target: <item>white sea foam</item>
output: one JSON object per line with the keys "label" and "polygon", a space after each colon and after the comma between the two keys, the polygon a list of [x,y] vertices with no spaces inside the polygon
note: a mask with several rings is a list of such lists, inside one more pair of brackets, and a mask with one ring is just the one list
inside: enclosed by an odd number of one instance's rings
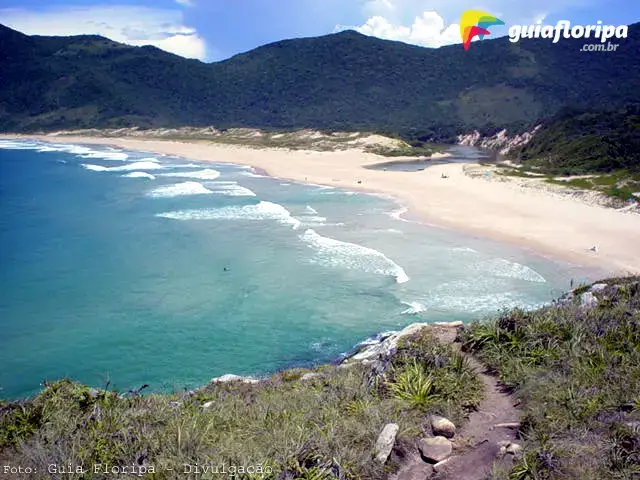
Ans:
{"label": "white sea foam", "polygon": [[83,167],[89,170],[97,171],[118,172],[125,171],[148,170],[152,170],[163,169],[167,167],[156,162],[144,161],[140,161],[116,167],[105,167],[100,165],[86,164],[82,164]]}
{"label": "white sea foam", "polygon": [[238,173],[241,175],[256,178],[267,178],[267,176],[258,174],[250,167],[248,167],[252,169],[248,170],[244,170]]}
{"label": "white sea foam", "polygon": [[216,170],[212,169],[203,169],[205,170],[200,170],[184,172],[175,172],[160,174],[162,176],[172,177],[187,178],[199,179],[204,180],[214,180],[220,177],[220,173]]}
{"label": "white sea foam", "polygon": [[84,154],[79,155],[83,158],[96,159],[111,160],[120,161],[124,161],[128,159],[129,155],[123,152],[113,151],[91,151],[91,152]]}
{"label": "white sea foam", "polygon": [[62,151],[66,151],[66,152],[78,155],[85,155],[94,151],[90,148],[86,147],[77,145],[66,144],[64,145],[54,145]]}
{"label": "white sea foam", "polygon": [[213,219],[236,220],[275,220],[282,224],[289,225],[294,229],[299,228],[300,222],[291,216],[290,212],[283,206],[271,202],[261,201],[257,204],[241,206],[231,206],[219,208],[174,211],[157,214],[156,216],[166,218],[180,220],[209,220]]}
{"label": "white sea foam", "polygon": [[400,313],[405,314],[414,315],[422,312],[427,311],[427,307],[423,304],[418,302],[401,302],[409,308],[407,308]]}
{"label": "white sea foam", "polygon": [[211,188],[212,188],[214,193],[221,195],[242,197],[240,196],[257,196],[252,190],[237,184],[237,182],[213,182],[206,185]]}
{"label": "white sea foam", "polygon": [[85,169],[93,171],[108,171],[109,169],[108,167],[100,166],[101,165],[85,164],[81,164]]}
{"label": "white sea foam", "polygon": [[406,213],[407,213],[408,209],[407,207],[402,207],[398,209],[387,213],[394,219],[407,222],[407,220],[401,217]]}
{"label": "white sea foam", "polygon": [[308,213],[315,214],[319,213],[314,208],[308,205],[307,205],[305,209],[305,211]]}
{"label": "white sea foam", "polygon": [[315,223],[316,224],[325,224],[323,223],[327,221],[327,218],[325,217],[313,215],[308,215],[310,216],[304,215],[306,216],[301,216],[297,217],[302,223],[307,224]]}
{"label": "white sea foam", "polygon": [[333,187],[324,187],[320,193],[320,194],[327,195],[342,195],[351,196],[358,195],[361,193],[359,192],[352,191],[346,190],[341,190],[333,189]]}
{"label": "white sea foam", "polygon": [[351,269],[395,277],[398,283],[404,283],[410,280],[403,268],[384,255],[382,252],[360,245],[322,236],[311,229],[307,229],[304,234],[300,235],[301,240],[307,242],[316,252],[316,261],[321,264],[329,266]]}
{"label": "white sea foam", "polygon": [[473,253],[477,253],[477,251],[471,248],[467,247],[455,247],[451,249],[453,250],[452,251],[458,252]]}
{"label": "white sea foam", "polygon": [[24,149],[29,150],[38,149],[42,146],[35,143],[23,141],[0,140],[0,149]]}
{"label": "white sea foam", "polygon": [[521,264],[503,259],[493,259],[485,261],[479,262],[473,265],[472,268],[486,274],[499,277],[519,279],[531,282],[544,283],[546,282],[545,278],[531,268]]}
{"label": "white sea foam", "polygon": [[211,194],[213,192],[197,182],[188,181],[181,183],[159,187],[147,193],[148,196],[156,198],[163,198],[194,195]]}
{"label": "white sea foam", "polygon": [[542,306],[544,302],[533,303],[527,302],[527,298],[515,292],[496,292],[498,293],[457,295],[444,293],[440,294],[430,294],[426,300],[424,300],[427,309],[441,311],[458,311],[470,313],[487,313],[499,311],[501,309],[510,309],[515,308],[534,309]]}
{"label": "white sea foam", "polygon": [[136,171],[122,175],[123,177],[132,178],[139,178],[156,179],[156,176],[153,175],[146,172],[139,171]]}

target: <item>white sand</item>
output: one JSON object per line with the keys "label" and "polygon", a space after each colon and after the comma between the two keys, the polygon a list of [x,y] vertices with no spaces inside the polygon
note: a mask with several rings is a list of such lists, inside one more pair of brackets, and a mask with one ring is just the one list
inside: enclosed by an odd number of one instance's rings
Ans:
{"label": "white sand", "polygon": [[[597,266],[612,274],[640,273],[640,216],[582,202],[573,198],[552,195],[544,191],[523,188],[514,182],[493,182],[465,175],[461,164],[435,165],[419,172],[380,171],[364,169],[364,165],[382,162],[390,159],[356,150],[324,152],[277,149],[259,149],[206,142],[186,142],[121,138],[100,138],[57,136],[43,136],[43,140],[68,143],[107,144],[129,149],[176,155],[202,161],[229,162],[254,166],[278,178],[384,193],[399,199],[407,206],[412,217],[436,224],[523,246],[540,253],[588,266]],[[597,254],[588,250],[597,245]],[[450,178],[440,178],[443,172]]]}

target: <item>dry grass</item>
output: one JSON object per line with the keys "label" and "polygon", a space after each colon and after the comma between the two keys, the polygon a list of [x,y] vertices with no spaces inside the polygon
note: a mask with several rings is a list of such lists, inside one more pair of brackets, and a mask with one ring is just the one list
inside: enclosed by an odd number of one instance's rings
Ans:
{"label": "dry grass", "polygon": [[[449,414],[458,420],[478,403],[482,393],[478,380],[449,346],[440,345],[430,336],[420,335],[404,343],[395,356],[384,361],[388,368],[381,374],[373,374],[369,368],[359,365],[343,368],[327,366],[316,369],[317,376],[303,381],[301,369],[281,372],[262,382],[254,384],[236,382],[211,384],[196,392],[168,395],[153,394],[123,396],[107,390],[94,390],[67,380],[51,383],[33,400],[1,405],[0,411],[0,451],[8,460],[4,463],[37,469],[37,473],[24,478],[47,478],[48,465],[81,465],[89,471],[84,474],[62,475],[66,479],[95,478],[90,469],[96,464],[137,468],[153,479],[184,478],[185,464],[223,468],[257,466],[273,472],[270,476],[241,474],[236,478],[322,479],[377,479],[385,477],[392,466],[385,467],[373,461],[373,451],[376,439],[385,424],[392,421],[399,424],[401,438],[425,435],[426,415],[432,412]],[[420,394],[420,402],[405,392],[421,388],[412,384],[421,381],[420,374],[429,379],[434,388]],[[408,377],[407,372],[417,364],[419,376]]]}

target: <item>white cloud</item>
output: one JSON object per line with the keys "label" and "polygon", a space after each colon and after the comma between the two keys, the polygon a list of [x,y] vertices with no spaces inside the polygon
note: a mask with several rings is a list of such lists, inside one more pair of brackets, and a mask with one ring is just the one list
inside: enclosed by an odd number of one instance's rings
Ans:
{"label": "white cloud", "polygon": [[364,25],[352,27],[338,27],[338,29],[350,28],[364,34],[390,40],[394,40],[417,45],[429,47],[436,47],[459,42],[459,26],[456,24],[446,26],[443,18],[439,16],[436,12],[425,11],[421,16],[416,17],[410,26],[394,24],[386,18],[381,16],[375,16],[368,19]]}
{"label": "white cloud", "polygon": [[175,0],[176,3],[183,6],[190,7],[194,6],[194,4],[192,0]]}
{"label": "white cloud", "polygon": [[86,34],[102,35],[115,41],[135,46],[152,45],[167,51],[184,57],[205,60],[207,56],[207,50],[205,42],[195,29],[184,25],[181,10],[175,10],[122,5],[105,7],[99,6],[83,7],[71,6],[39,11],[20,9],[0,9],[0,17],[4,25],[30,35],[60,35],[64,36]]}
{"label": "white cloud", "polygon": [[[533,24],[551,14],[564,12],[567,8],[586,5],[596,0],[536,0],[536,2],[523,2],[511,0],[483,0],[479,3],[467,0],[365,0],[362,7],[362,13],[367,20],[363,24],[354,26],[336,25],[335,31],[353,29],[361,33],[385,39],[401,41],[422,46],[434,47],[461,42],[459,31],[459,17],[464,10],[475,8],[488,11],[509,24]],[[495,38],[495,33],[506,34],[506,27],[493,27],[491,38]]]}

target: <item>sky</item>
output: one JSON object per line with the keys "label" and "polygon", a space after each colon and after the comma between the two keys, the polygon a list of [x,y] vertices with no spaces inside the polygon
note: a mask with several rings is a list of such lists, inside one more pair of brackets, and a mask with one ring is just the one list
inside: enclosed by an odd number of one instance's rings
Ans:
{"label": "sky", "polygon": [[364,34],[432,48],[460,42],[459,17],[465,9],[478,9],[486,11],[506,22],[504,27],[490,27],[491,38],[507,35],[508,26],[513,24],[528,25],[537,23],[555,25],[558,20],[569,20],[572,24],[591,25],[600,20],[605,24],[624,25],[640,21],[640,0],[154,0],[124,0],[113,2],[93,0],[0,0],[0,23],[27,34],[56,35],[98,34],[129,45],[152,45],[175,54],[208,62],[219,61],[268,43],[290,38],[318,36],[352,28]]}

